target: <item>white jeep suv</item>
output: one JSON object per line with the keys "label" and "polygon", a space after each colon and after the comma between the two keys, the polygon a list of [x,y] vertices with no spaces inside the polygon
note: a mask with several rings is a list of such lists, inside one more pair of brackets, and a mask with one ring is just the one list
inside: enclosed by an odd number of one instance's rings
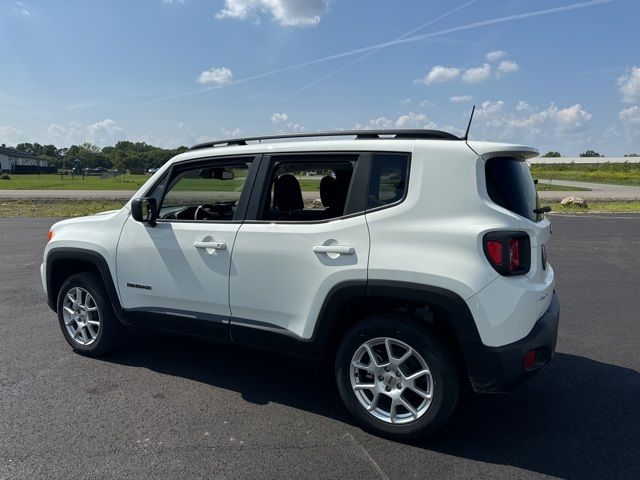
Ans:
{"label": "white jeep suv", "polygon": [[[546,260],[546,246],[552,230],[538,199],[526,160],[539,154],[533,147],[468,141],[444,132],[423,130],[345,131],[233,139],[198,145],[170,160],[151,177],[122,209],[56,223],[51,229],[40,272],[49,305],[57,314],[62,332],[73,349],[87,355],[102,355],[115,347],[128,326],[146,327],[333,361],[338,389],[348,409],[365,428],[396,439],[412,439],[432,433],[451,417],[464,381],[477,391],[507,391],[546,365],[554,355],[559,315],[553,270]],[[309,142],[294,137],[320,137]]]}

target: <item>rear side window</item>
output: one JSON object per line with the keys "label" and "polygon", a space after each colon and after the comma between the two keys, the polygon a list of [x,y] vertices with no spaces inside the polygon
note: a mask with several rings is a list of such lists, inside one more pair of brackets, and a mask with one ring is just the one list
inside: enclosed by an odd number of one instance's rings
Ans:
{"label": "rear side window", "polygon": [[368,208],[371,209],[386,206],[400,201],[405,197],[407,186],[407,178],[409,158],[407,154],[373,154],[372,158],[368,197]]}
{"label": "rear side window", "polygon": [[538,215],[533,211],[539,206],[538,197],[533,180],[526,162],[513,157],[496,157],[488,160],[485,165],[486,183],[489,196],[493,202],[517,214],[534,221],[541,220],[542,215]]}

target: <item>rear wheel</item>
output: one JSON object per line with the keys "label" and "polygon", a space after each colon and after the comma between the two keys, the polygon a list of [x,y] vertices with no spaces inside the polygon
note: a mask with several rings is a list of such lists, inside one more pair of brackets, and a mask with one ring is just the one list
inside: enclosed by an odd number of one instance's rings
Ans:
{"label": "rear wheel", "polygon": [[336,361],[336,378],[342,399],[355,418],[367,429],[375,433],[401,440],[411,440],[426,436],[440,428],[451,415],[458,400],[460,388],[460,380],[453,358],[439,339],[415,320],[395,315],[381,315],[362,321],[347,333],[338,351]]}
{"label": "rear wheel", "polygon": [[116,348],[119,343],[122,328],[113,310],[108,296],[101,280],[97,275],[91,272],[82,272],[71,276],[64,282],[59,292],[57,307],[59,324],[65,338],[74,350],[87,355],[96,356],[104,354]]}

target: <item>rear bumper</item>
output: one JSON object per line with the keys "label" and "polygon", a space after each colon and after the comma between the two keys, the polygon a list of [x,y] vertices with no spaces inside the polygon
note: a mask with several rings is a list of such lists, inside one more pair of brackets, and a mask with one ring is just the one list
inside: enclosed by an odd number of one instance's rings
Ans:
{"label": "rear bumper", "polygon": [[[529,334],[521,340],[499,347],[489,347],[482,344],[478,345],[465,344],[464,349],[468,371],[473,389],[478,392],[497,392],[508,391],[539,371],[550,361],[555,352],[556,343],[559,320],[559,303],[557,295],[554,290],[551,303],[548,309],[538,320]],[[536,360],[532,368],[525,370],[524,359],[526,353],[532,350],[536,350]]]}

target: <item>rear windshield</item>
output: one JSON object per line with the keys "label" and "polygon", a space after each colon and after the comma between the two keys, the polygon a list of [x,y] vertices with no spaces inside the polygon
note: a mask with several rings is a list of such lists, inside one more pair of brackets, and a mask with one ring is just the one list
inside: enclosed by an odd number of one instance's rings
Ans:
{"label": "rear windshield", "polygon": [[533,221],[539,221],[543,215],[534,214],[534,209],[538,208],[538,197],[533,180],[526,162],[513,157],[494,157],[487,161],[485,167],[486,179],[488,194],[493,202],[513,212]]}

